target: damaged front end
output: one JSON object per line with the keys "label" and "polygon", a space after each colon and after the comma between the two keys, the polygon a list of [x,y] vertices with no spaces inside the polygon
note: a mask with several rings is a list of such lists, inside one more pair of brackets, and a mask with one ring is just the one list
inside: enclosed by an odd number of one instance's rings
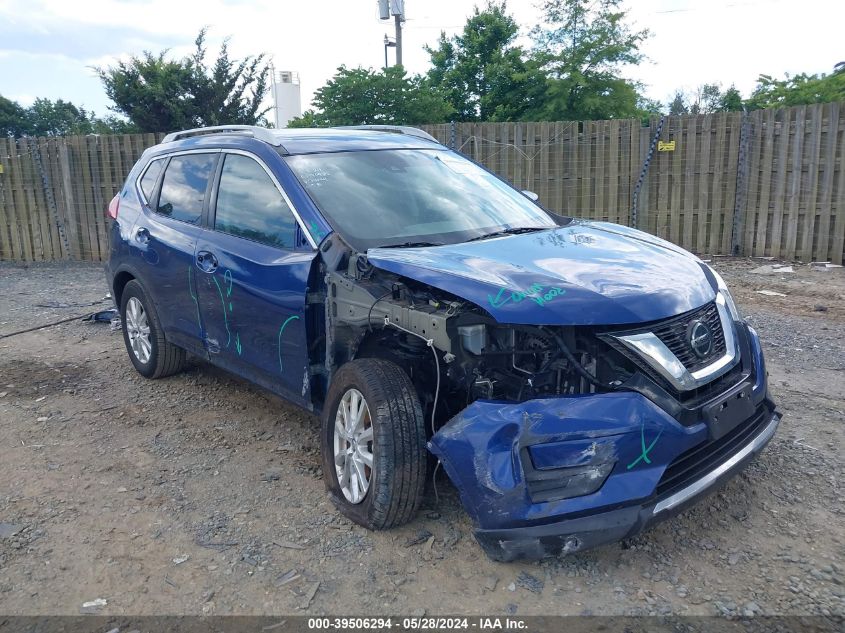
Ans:
{"label": "damaged front end", "polygon": [[[688,269],[690,291],[680,313],[672,313],[669,291],[648,282],[613,294],[599,271],[592,282],[582,273],[579,287],[557,272],[559,281],[530,282],[520,277],[524,268],[478,267],[479,275],[492,277],[482,285],[452,265],[463,276],[425,278],[420,265],[430,266],[441,250],[407,251],[389,261],[383,251],[374,256],[354,251],[335,236],[321,247],[325,298],[316,297],[312,304],[324,306],[325,337],[320,372],[327,383],[336,368],[357,357],[381,357],[395,362],[410,375],[430,425],[428,448],[443,465],[477,527],[476,538],[493,559],[533,558],[581,550],[630,536],[685,507],[735,473],[770,440],[780,419],[768,394],[764,361],[757,334],[739,317],[723,283],[715,274]],[[614,325],[613,314],[646,314],[643,287],[661,297],[651,319]],[[601,317],[575,310],[565,301],[577,298],[582,308],[592,298],[608,308]],[[485,262],[472,251],[461,251],[460,262]]]}
{"label": "damaged front end", "polygon": [[767,392],[765,369],[758,338],[750,326],[736,324],[740,357],[735,367],[721,379],[694,394],[672,394],[644,372],[632,374],[617,391],[533,399],[517,403],[478,399],[447,423],[432,438],[429,445],[460,492],[463,504],[478,526],[476,538],[491,558],[498,560],[541,557],[582,550],[629,537],[687,507],[741,469],[772,438],[780,419]]}

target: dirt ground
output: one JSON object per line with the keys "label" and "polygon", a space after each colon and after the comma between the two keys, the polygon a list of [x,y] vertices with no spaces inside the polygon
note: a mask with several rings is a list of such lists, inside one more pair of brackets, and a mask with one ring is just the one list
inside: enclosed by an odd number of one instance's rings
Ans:
{"label": "dirt ground", "polygon": [[[785,416],[780,431],[764,454],[720,492],[680,516],[632,540],[569,557],[530,563],[500,564],[488,561],[472,537],[472,526],[447,479],[438,479],[439,502],[431,489],[416,520],[404,528],[372,534],[342,519],[328,502],[321,477],[315,419],[271,395],[198,361],[182,375],[154,382],[139,377],[129,363],[120,334],[105,324],[73,322],[0,340],[0,614],[381,614],[774,614],[845,614],[845,530],[842,482],[845,411],[845,270],[793,264],[793,272],[773,272],[765,260],[715,260],[766,347],[772,389]],[[0,335],[107,307],[105,279],[100,265],[0,266]],[[101,606],[81,606],[101,598]]]}

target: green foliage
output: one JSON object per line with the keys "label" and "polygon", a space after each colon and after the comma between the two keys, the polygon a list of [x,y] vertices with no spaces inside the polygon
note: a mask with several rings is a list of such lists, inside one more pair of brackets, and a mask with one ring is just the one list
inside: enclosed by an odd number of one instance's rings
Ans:
{"label": "green foliage", "polygon": [[642,96],[640,96],[637,103],[637,107],[640,112],[640,117],[646,117],[650,115],[659,115],[663,113],[664,105],[659,101]]}
{"label": "green foliage", "polygon": [[8,99],[0,95],[0,137],[18,137],[24,135],[27,127],[26,112],[17,102]]}
{"label": "green foliage", "polygon": [[759,75],[757,86],[745,104],[750,109],[755,109],[792,106],[845,100],[845,67],[841,62],[834,67],[834,72],[828,75],[823,73],[810,75],[804,73],[791,76],[787,74],[783,80],[778,80],[766,75]]}
{"label": "green foliage", "polygon": [[596,2],[585,0],[545,0],[541,5],[546,24],[536,26],[531,33],[535,42],[534,57],[547,76],[547,91],[544,99],[528,114],[530,118],[541,120],[572,120],[635,117],[643,114],[639,107],[641,85],[622,78],[621,69],[626,65],[635,65],[642,61],[643,55],[639,50],[640,45],[650,35],[647,30],[633,31],[626,22],[626,12],[620,8],[622,0],[603,0]]}
{"label": "green foliage", "polygon": [[429,85],[440,87],[454,110],[456,119],[464,121],[504,121],[519,120],[532,105],[544,93],[545,78],[539,67],[531,60],[526,61],[524,51],[513,43],[520,28],[512,17],[507,14],[505,2],[497,3],[489,0],[484,10],[475,7],[473,15],[468,19],[461,34],[449,38],[442,32],[435,48],[425,46],[433,65],[427,76]]}
{"label": "green foliage", "polygon": [[680,90],[676,91],[675,95],[668,108],[670,115],[681,115],[688,114],[692,115],[703,114],[709,114],[717,112],[743,111],[743,103],[741,95],[734,85],[723,92],[719,83],[703,84],[690,93],[686,93]]}
{"label": "green foliage", "polygon": [[721,96],[719,99],[717,111],[726,112],[742,111],[744,106],[741,95],[737,88],[732,84]]}
{"label": "green foliage", "polygon": [[269,66],[264,63],[264,55],[249,56],[242,60],[233,60],[229,58],[227,41],[223,44],[213,64],[209,67],[206,61],[205,30],[201,30],[195,41],[195,51],[191,57],[178,60],[166,59],[167,50],[156,54],[147,51],[140,57],[133,57],[127,62],[119,62],[117,66],[96,69],[107,95],[115,104],[114,111],[124,114],[140,132],[159,132],[211,125],[228,124],[266,125],[265,115],[269,108],[262,109],[261,104],[269,91]]}
{"label": "green foliage", "polygon": [[84,108],[78,108],[73,104],[60,99],[53,101],[48,99],[38,98],[28,110],[27,115],[28,123],[26,131],[26,135],[40,137],[47,136],[80,135],[92,133],[92,123]]}
{"label": "green foliage", "polygon": [[677,91],[669,105],[668,112],[669,115],[681,115],[689,113],[689,107],[685,96],[682,91]]}
{"label": "green foliage", "polygon": [[515,43],[520,29],[502,0],[488,0],[484,8],[475,8],[460,34],[449,38],[442,32],[435,46],[426,46],[432,65],[425,77],[407,77],[401,68],[391,67],[382,72],[341,66],[334,78],[317,91],[313,104],[315,109],[288,123],[290,127],[371,123],[434,123],[452,119],[466,121],[567,120],[637,117],[657,113],[662,105],[641,95],[642,86],[621,76],[622,67],[641,62],[640,44],[648,35],[648,31],[632,31],[626,23],[626,12],[618,8],[623,0],[544,0],[541,6],[546,18],[544,25],[533,28],[534,49],[528,53]]}
{"label": "green foliage", "polygon": [[310,109],[303,112],[301,116],[292,118],[287,125],[288,128],[308,128],[319,127],[317,120],[317,115],[313,109]]}
{"label": "green foliage", "polygon": [[62,99],[54,101],[43,98],[37,98],[31,107],[25,108],[14,102],[0,96],[0,136],[30,136],[34,137],[74,135],[129,133],[135,131],[129,123],[113,116],[99,118],[95,114]]}
{"label": "green foliage", "polygon": [[403,124],[414,125],[446,121],[453,111],[437,88],[425,84],[421,76],[407,76],[402,66],[393,66],[378,72],[371,69],[358,68],[350,69],[340,65],[335,76],[316,92],[313,102],[315,109],[290,122],[290,127],[372,124]]}

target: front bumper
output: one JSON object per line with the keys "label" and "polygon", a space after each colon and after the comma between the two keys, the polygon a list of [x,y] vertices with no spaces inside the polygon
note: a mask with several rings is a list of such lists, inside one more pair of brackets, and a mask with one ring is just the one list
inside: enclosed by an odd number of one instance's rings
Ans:
{"label": "front bumper", "polygon": [[[429,444],[460,493],[465,508],[477,525],[476,538],[491,558],[498,560],[541,557],[582,550],[631,536],[691,505],[740,471],[771,440],[781,419],[767,391],[765,366],[758,338],[752,329],[742,325],[744,369],[737,383],[710,397],[700,408],[700,417],[690,422],[688,414],[679,420],[639,392],[620,392],[540,399],[517,403],[476,401],[437,432]],[[739,417],[726,432],[713,417],[713,406],[733,397],[744,398]],[[584,486],[584,476],[597,478],[595,485],[573,495],[571,486]]]}
{"label": "front bumper", "polygon": [[780,420],[780,414],[773,413],[762,431],[738,452],[706,475],[671,495],[660,500],[546,524],[505,529],[480,529],[475,532],[477,540],[490,557],[496,560],[533,559],[587,549],[634,536],[645,529],[686,509],[730,479],[761,451],[774,435]]}

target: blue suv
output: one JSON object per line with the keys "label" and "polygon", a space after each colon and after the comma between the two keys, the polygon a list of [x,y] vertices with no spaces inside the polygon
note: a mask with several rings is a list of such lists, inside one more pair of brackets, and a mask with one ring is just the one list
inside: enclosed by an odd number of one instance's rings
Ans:
{"label": "blue suv", "polygon": [[441,463],[476,525],[476,539],[493,559],[533,558],[580,550],[633,535],[689,505],[735,474],[772,438],[780,419],[768,391],[763,355],[757,333],[744,321],[720,275],[694,255],[653,236],[622,226],[555,215],[487,170],[413,128],[384,126],[283,131],[232,125],[173,133],[143,154],[109,208],[111,249],[106,275],[120,310],[128,356],[141,375],[156,379],[180,371],[190,353],[255,383],[320,416],[324,479],[339,511],[369,529],[387,529],[413,519],[429,477]]}

